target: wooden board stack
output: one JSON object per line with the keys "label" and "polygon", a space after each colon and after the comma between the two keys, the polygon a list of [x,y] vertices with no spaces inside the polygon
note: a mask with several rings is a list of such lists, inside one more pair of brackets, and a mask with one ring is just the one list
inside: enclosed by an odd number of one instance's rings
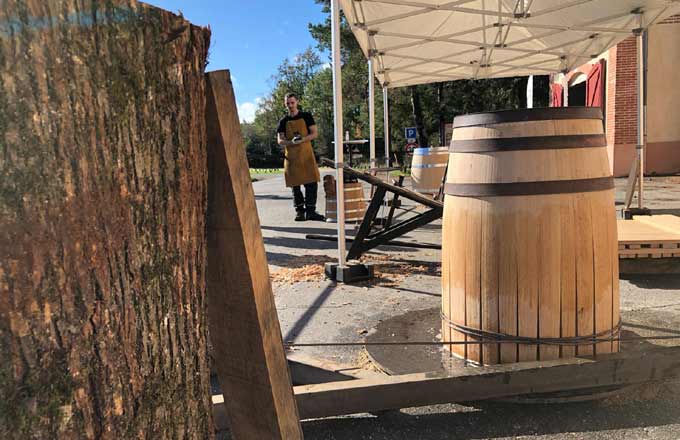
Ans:
{"label": "wooden board stack", "polygon": [[656,215],[652,216],[638,216],[631,220],[618,220],[618,246],[619,258],[659,258],[680,257],[680,217],[672,215]]}

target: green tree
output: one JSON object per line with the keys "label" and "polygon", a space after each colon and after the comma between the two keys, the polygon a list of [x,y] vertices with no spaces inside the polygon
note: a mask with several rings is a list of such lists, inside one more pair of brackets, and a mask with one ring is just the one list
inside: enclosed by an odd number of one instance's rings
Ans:
{"label": "green tree", "polygon": [[[525,107],[526,76],[483,80],[461,80],[393,89],[389,89],[391,150],[400,152],[405,144],[403,127],[416,125],[421,146],[439,145],[442,141],[443,125],[451,122],[456,115],[476,112],[518,108]],[[278,121],[285,113],[283,97],[287,91],[295,92],[301,98],[301,107],[314,115],[319,131],[319,137],[314,145],[317,155],[333,156],[333,99],[332,70],[320,60],[325,53],[330,63],[331,35],[330,0],[316,0],[328,15],[322,23],[309,23],[309,32],[316,41],[316,49],[309,48],[291,60],[285,58],[273,77],[273,87],[271,93],[261,102],[251,131],[247,134],[246,144],[254,154],[258,151],[272,151],[276,149],[276,139],[275,128]],[[350,133],[352,138],[368,137],[369,132],[367,60],[341,13],[341,66],[343,90],[343,128]],[[535,107],[548,106],[548,76],[534,78]],[[381,88],[376,80],[376,133],[378,138],[382,137],[383,128]]]}

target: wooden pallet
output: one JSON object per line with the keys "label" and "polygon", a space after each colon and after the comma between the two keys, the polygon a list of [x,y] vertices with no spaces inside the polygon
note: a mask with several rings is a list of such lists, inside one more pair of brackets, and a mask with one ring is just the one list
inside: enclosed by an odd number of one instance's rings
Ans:
{"label": "wooden pallet", "polygon": [[653,216],[638,216],[631,220],[618,220],[618,239],[619,258],[661,258],[680,257],[680,217],[672,215],[657,215]]}

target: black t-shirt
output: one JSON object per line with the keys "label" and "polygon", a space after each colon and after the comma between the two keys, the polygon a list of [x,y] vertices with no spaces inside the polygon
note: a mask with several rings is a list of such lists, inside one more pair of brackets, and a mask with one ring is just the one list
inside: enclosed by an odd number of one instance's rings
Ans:
{"label": "black t-shirt", "polygon": [[277,129],[277,133],[286,133],[286,124],[290,121],[294,121],[300,119],[304,119],[304,121],[308,131],[311,126],[316,125],[313,116],[309,112],[299,111],[297,115],[293,116],[287,115],[279,121]]}

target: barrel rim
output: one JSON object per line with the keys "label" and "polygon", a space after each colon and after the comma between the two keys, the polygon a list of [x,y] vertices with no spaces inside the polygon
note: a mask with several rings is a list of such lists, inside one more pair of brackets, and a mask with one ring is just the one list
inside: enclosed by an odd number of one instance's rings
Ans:
{"label": "barrel rim", "polygon": [[599,107],[548,107],[544,108],[539,108],[497,111],[498,112],[489,112],[475,113],[457,116],[453,120],[453,128],[471,127],[492,124],[515,122],[523,122],[545,120],[574,119],[603,119],[602,109]]}

